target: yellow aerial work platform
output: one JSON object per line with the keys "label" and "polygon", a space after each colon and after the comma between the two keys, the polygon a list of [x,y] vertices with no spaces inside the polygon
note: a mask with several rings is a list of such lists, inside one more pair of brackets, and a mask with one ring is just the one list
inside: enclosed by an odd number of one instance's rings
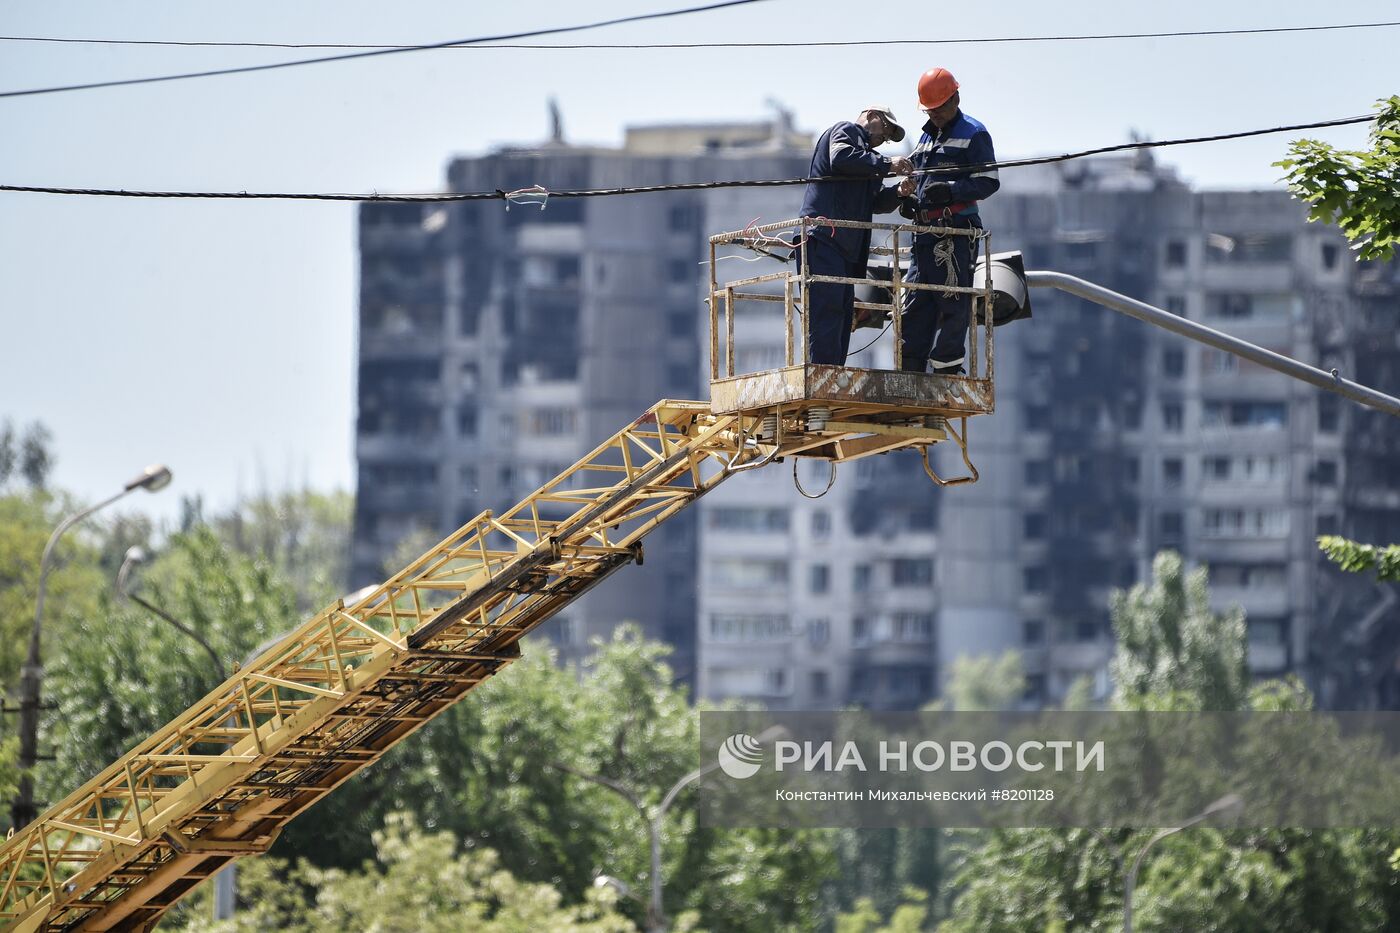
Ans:
{"label": "yellow aerial work platform", "polygon": [[[836,463],[907,447],[919,450],[928,476],[941,486],[977,480],[967,449],[967,418],[993,412],[995,406],[993,315],[981,311],[993,307],[992,262],[979,265],[982,282],[969,287],[907,283],[902,279],[902,262],[916,232],[975,238],[981,255],[990,256],[990,234],[982,229],[928,227],[805,218],[715,235],[710,241],[710,374],[711,410],[716,414],[759,419],[759,439],[778,443],[774,454],[816,457]],[[893,369],[869,369],[810,363],[810,320],[803,312],[801,298],[810,282],[872,286],[872,280],[810,274],[804,250],[796,268],[721,283],[718,271],[723,246],[745,247],[780,258],[788,243],[802,240],[815,228],[860,228],[885,237],[885,244],[871,246],[872,257],[889,257],[889,280],[876,280],[880,301],[856,301],[857,319],[884,321],[892,331]],[[945,376],[901,369],[902,317],[895,310],[916,290],[972,294],[975,313],[967,337],[966,375]],[[736,374],[735,320],[756,307],[781,303],[783,315],[784,360],[783,367]],[[950,438],[959,448],[969,474],[952,480],[939,477],[928,461],[928,445]]]}
{"label": "yellow aerial work platform", "polygon": [[[728,477],[791,456],[843,461],[909,447],[927,456],[928,446],[950,437],[966,453],[966,418],[993,411],[991,320],[977,313],[970,336],[967,377],[810,365],[801,297],[811,281],[853,281],[812,276],[805,267],[721,284],[713,275],[710,289],[712,402],[663,400],[531,495],[500,515],[484,511],[394,576],[350,605],[338,600],[266,650],[207,695],[0,845],[0,924],[15,931],[148,931],[174,902],[233,859],[267,850],[286,823],[519,656],[521,637],[641,554],[644,535]],[[735,373],[734,322],[743,303],[781,303],[786,327],[785,366],[760,372]],[[781,231],[803,234],[815,221],[799,220],[715,236],[710,256],[727,245],[767,250]],[[893,313],[912,286],[901,282],[896,261],[885,302],[861,302],[861,311],[888,316],[898,345],[900,317]],[[918,227],[862,224],[890,239],[874,253],[895,258]],[[991,273],[977,292],[991,308]]]}

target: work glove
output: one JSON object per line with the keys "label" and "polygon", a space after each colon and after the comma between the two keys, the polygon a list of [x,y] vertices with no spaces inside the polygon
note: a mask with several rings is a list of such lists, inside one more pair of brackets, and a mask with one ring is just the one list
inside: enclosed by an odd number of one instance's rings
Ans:
{"label": "work glove", "polygon": [[921,206],[927,209],[934,209],[943,207],[953,203],[951,184],[947,182],[931,182],[924,187],[921,199]]}

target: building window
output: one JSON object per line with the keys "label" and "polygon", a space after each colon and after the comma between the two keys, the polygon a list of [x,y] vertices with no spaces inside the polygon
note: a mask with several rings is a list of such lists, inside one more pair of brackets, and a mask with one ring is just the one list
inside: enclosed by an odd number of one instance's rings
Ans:
{"label": "building window", "polygon": [[464,407],[458,409],[457,423],[459,435],[466,437],[473,436],[477,433],[478,423],[477,409]]}
{"label": "building window", "polygon": [[1029,593],[1039,593],[1044,592],[1048,585],[1048,574],[1045,566],[1036,565],[1023,568],[1023,591]]}
{"label": "building window", "polygon": [[700,209],[698,205],[692,203],[672,206],[668,213],[668,228],[674,232],[690,232],[698,229],[701,222]]}
{"label": "building window", "polygon": [[926,586],[932,584],[932,561],[928,559],[896,558],[892,563],[892,586],[899,587]]}
{"label": "building window", "polygon": [[813,618],[808,621],[806,630],[809,644],[814,650],[823,648],[830,642],[830,620],[826,618]]}
{"label": "building window", "polygon": [[854,592],[859,593],[869,592],[871,585],[871,566],[867,564],[858,564],[853,567],[852,580],[852,588]]}
{"label": "building window", "polygon": [[670,261],[668,266],[669,280],[675,284],[682,284],[693,281],[696,276],[698,267],[688,260],[678,259]]}
{"label": "building window", "polygon": [[1031,646],[1043,644],[1044,639],[1044,622],[1040,619],[1027,619],[1022,622],[1022,640],[1025,645]]}
{"label": "building window", "polygon": [[816,698],[825,698],[829,692],[829,673],[825,670],[812,670],[810,674],[811,694]]}
{"label": "building window", "polygon": [[814,564],[809,569],[809,591],[814,594],[824,594],[829,591],[830,577],[829,567],[825,564]]}
{"label": "building window", "polygon": [[1186,300],[1184,296],[1177,294],[1167,295],[1165,303],[1167,311],[1176,316],[1184,318],[1187,316],[1186,311]]}
{"label": "building window", "polygon": [[1183,350],[1179,348],[1169,348],[1164,350],[1162,357],[1163,374],[1169,378],[1179,378],[1184,374],[1185,364],[1185,355]]}
{"label": "building window", "polygon": [[1124,430],[1137,431],[1141,425],[1142,406],[1140,402],[1134,401],[1127,401],[1122,404],[1122,419]]}
{"label": "building window", "polygon": [[1075,626],[1076,640],[1083,642],[1088,642],[1096,640],[1100,634],[1101,628],[1099,624],[1091,620],[1079,620]]}
{"label": "building window", "polygon": [[733,532],[764,533],[777,533],[786,532],[789,527],[789,510],[782,508],[771,508],[724,506],[709,509],[709,525],[712,529]]}
{"label": "building window", "polygon": [[1324,395],[1318,399],[1317,414],[1318,432],[1323,433],[1335,433],[1339,430],[1340,414],[1340,404],[1336,396]]}
{"label": "building window", "polygon": [[830,513],[824,510],[816,510],[811,517],[811,527],[813,536],[819,539],[827,537],[831,530],[831,518]]}
{"label": "building window", "polygon": [[1338,479],[1338,466],[1335,460],[1319,460],[1315,466],[1313,478],[1315,483],[1320,486],[1336,486]]}
{"label": "building window", "polygon": [[933,618],[931,614],[923,613],[896,613],[892,620],[892,639],[899,642],[927,642],[933,640]]}
{"label": "building window", "polygon": [[668,315],[668,331],[671,337],[685,338],[694,336],[696,332],[696,318],[690,311],[673,312]]}
{"label": "building window", "polygon": [[710,565],[712,585],[740,589],[752,589],[772,587],[785,589],[789,576],[789,567],[784,559],[761,559],[734,557],[716,558]]}
{"label": "building window", "polygon": [[1025,404],[1023,408],[1024,430],[1048,430],[1051,423],[1050,406],[1037,404]]}
{"label": "building window", "polygon": [[523,433],[530,436],[560,436],[574,433],[576,429],[577,414],[575,410],[570,408],[538,408],[523,413]]}
{"label": "building window", "polygon": [[1163,481],[1165,486],[1170,489],[1180,487],[1184,481],[1184,470],[1183,461],[1179,458],[1168,458],[1163,461]]}
{"label": "building window", "polygon": [[1202,426],[1213,428],[1247,428],[1269,430],[1279,429],[1287,423],[1287,406],[1282,402],[1209,400],[1204,403],[1202,414]]}
{"label": "building window", "polygon": [[1169,240],[1166,245],[1165,258],[1165,266],[1176,268],[1185,267],[1187,260],[1187,247],[1185,242],[1180,240]]}
{"label": "building window", "polygon": [[1316,534],[1321,535],[1331,535],[1339,533],[1340,528],[1338,518],[1335,513],[1319,513],[1316,518]]}
{"label": "building window", "polygon": [[1340,254],[1338,245],[1334,243],[1321,243],[1321,259],[1324,269],[1330,271],[1335,269]]}
{"label": "building window", "polygon": [[1203,373],[1209,375],[1232,374],[1239,371],[1239,358],[1232,353],[1214,348],[1206,348],[1201,351],[1201,369]]}
{"label": "building window", "polygon": [[853,644],[860,646],[869,644],[872,636],[871,626],[865,617],[858,616],[853,619],[852,628],[852,636]]}
{"label": "building window", "polygon": [[1291,514],[1286,509],[1276,508],[1244,509],[1240,508],[1212,508],[1204,510],[1202,536],[1209,538],[1278,538],[1288,535]]}
{"label": "building window", "polygon": [[1035,512],[1030,512],[1023,515],[1023,536],[1028,540],[1040,540],[1045,536],[1046,526],[1046,517],[1043,513]]}
{"label": "building window", "polygon": [[1167,511],[1159,514],[1159,526],[1161,534],[1165,539],[1180,540],[1183,529],[1183,517],[1181,512],[1175,511]]}
{"label": "building window", "polygon": [[714,614],[710,616],[709,635],[711,641],[720,642],[761,642],[787,639],[791,636],[790,624],[787,616],[779,614]]}
{"label": "building window", "polygon": [[1183,426],[1183,408],[1180,402],[1164,402],[1161,406],[1161,411],[1163,430],[1170,433],[1180,433]]}
{"label": "building window", "polygon": [[1024,480],[1027,486],[1038,486],[1046,483],[1049,475],[1049,462],[1042,459],[1024,461]]}

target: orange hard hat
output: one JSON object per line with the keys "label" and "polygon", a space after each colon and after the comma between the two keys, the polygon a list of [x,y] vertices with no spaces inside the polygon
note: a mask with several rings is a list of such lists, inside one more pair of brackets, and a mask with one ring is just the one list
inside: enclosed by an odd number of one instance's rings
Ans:
{"label": "orange hard hat", "polygon": [[949,70],[939,67],[925,72],[920,78],[918,84],[918,94],[921,107],[929,109],[939,107],[948,101],[959,88],[958,83]]}

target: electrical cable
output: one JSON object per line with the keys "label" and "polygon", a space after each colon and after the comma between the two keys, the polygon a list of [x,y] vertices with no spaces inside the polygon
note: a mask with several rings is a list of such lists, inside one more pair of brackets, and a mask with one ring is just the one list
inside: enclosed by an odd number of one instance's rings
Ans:
{"label": "electrical cable", "polygon": [[1325,25],[1133,33],[878,40],[736,42],[699,43],[529,44],[507,44],[491,45],[455,43],[428,46],[355,43],[304,43],[102,39],[28,36],[0,36],[0,41],[6,41],[143,46],[299,49],[363,49],[405,51],[428,48],[447,50],[457,48],[476,50],[487,48],[526,50],[618,50],[738,48],[802,48],[1016,43],[1070,41],[1084,41],[1279,34],[1364,29],[1400,26],[1400,22],[1368,22]]}
{"label": "electrical cable", "polygon": [[481,37],[453,40],[425,45],[378,48],[371,50],[283,62],[138,78],[0,92],[0,99],[62,92],[161,82],[272,70],[291,67],[461,46],[470,46],[512,39],[576,32],[616,25],[673,17],[763,2],[767,0],[723,0],[711,4],[674,10],[641,14],[584,24]]}
{"label": "electrical cable", "polygon": [[[347,201],[354,202],[407,202],[440,203],[492,200],[508,201],[525,193],[546,194],[550,198],[579,198],[729,188],[797,186],[815,182],[869,181],[865,176],[830,176],[783,179],[744,180],[674,183],[660,185],[554,191],[535,188],[511,192],[506,191],[420,194],[286,193],[187,191],[151,191],[0,184],[0,192],[30,193],[139,198]],[[1377,114],[1359,116],[1220,134],[1155,141],[1133,142],[1055,155],[922,170],[919,174],[952,174],[1064,162],[1091,156],[1123,151],[1142,150],[1229,140],[1279,133],[1373,122]]]}

